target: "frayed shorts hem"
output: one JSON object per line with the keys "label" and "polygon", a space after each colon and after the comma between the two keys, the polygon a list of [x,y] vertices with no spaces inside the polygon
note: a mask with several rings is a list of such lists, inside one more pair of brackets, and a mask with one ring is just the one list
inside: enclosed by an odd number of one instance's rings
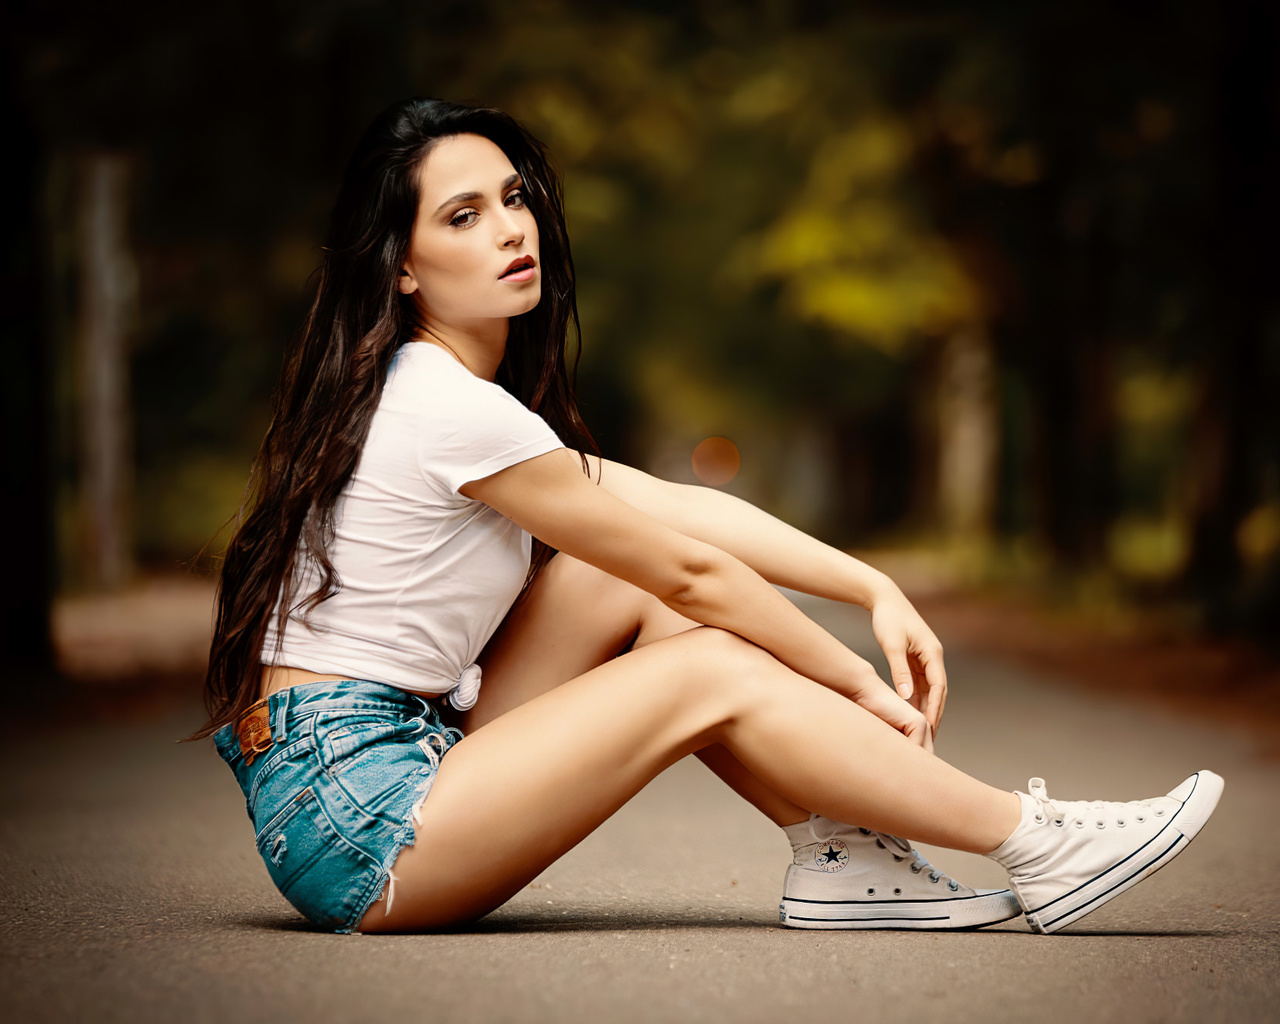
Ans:
{"label": "frayed shorts hem", "polygon": [[390,913],[394,900],[394,888],[395,884],[394,865],[403,851],[416,843],[417,816],[434,783],[434,776],[426,780],[425,786],[408,812],[407,819],[395,832],[389,841],[388,854],[381,868],[375,876],[368,892],[368,896],[357,905],[357,910],[348,924],[331,930],[335,934],[355,934],[368,911],[385,896],[388,902],[386,913]]}

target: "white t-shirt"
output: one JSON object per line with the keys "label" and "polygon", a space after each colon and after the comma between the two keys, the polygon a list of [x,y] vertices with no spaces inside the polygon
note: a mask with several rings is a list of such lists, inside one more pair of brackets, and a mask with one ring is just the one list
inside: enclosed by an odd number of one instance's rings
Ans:
{"label": "white t-shirt", "polygon": [[[408,342],[395,357],[358,464],[335,510],[336,534],[329,552],[341,584],[337,593],[302,618],[300,610],[290,614],[278,654],[274,613],[268,628],[261,661],[329,674],[382,682],[412,691],[449,694],[452,704],[465,709],[475,703],[481,676],[475,660],[520,592],[530,561],[530,534],[490,507],[457,492],[460,486],[564,445],[546,422],[500,386],[475,376],[446,350],[432,343]],[[314,574],[300,570],[294,605],[315,590]]]}

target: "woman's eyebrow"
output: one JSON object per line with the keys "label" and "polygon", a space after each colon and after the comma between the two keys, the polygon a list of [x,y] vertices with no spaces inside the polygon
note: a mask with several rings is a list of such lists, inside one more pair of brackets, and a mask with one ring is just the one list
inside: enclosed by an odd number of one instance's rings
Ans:
{"label": "woman's eyebrow", "polygon": [[[442,203],[435,212],[439,212],[446,207],[457,202],[469,202],[483,197],[483,192],[469,191],[454,195]],[[504,191],[519,180],[520,175],[516,172],[503,181],[499,191]]]}

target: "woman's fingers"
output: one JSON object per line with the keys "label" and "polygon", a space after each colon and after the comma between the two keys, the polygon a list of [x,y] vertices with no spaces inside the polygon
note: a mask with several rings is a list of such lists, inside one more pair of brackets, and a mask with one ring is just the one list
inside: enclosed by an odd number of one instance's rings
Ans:
{"label": "woman's fingers", "polygon": [[920,744],[927,752],[932,753],[934,749],[933,729],[922,715],[919,720],[913,723],[911,729],[906,735]]}
{"label": "woman's fingers", "polygon": [[938,730],[946,697],[947,687],[945,672],[939,661],[927,661],[913,653],[910,657],[913,682],[913,692],[910,702],[928,721],[934,733]]}
{"label": "woman's fingers", "polygon": [[918,660],[926,682],[927,698],[920,709],[927,719],[935,732],[939,729],[947,692],[947,679],[940,646]]}
{"label": "woman's fingers", "polygon": [[929,681],[917,659],[912,658],[911,668],[913,677],[914,691],[911,703],[916,709],[924,713],[929,699]]}
{"label": "woman's fingers", "polygon": [[909,702],[901,698],[883,684],[878,676],[874,676],[860,687],[854,698],[857,703],[929,751],[933,750],[932,727],[926,717]]}
{"label": "woman's fingers", "polygon": [[907,732],[906,735],[920,744],[929,754],[934,752],[933,729],[922,716],[918,724],[913,725],[912,730]]}
{"label": "woman's fingers", "polygon": [[906,700],[911,700],[918,692],[914,684],[914,679],[910,663],[905,646],[899,646],[891,642],[882,648],[887,659],[890,670],[892,682],[899,696]]}

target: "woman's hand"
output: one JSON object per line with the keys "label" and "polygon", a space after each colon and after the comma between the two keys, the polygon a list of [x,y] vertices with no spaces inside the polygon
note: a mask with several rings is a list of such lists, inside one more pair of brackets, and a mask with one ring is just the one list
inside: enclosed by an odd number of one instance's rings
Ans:
{"label": "woman's hand", "polygon": [[878,717],[926,750],[932,753],[934,727],[919,710],[884,684],[872,665],[864,661],[865,670],[851,688],[849,695],[857,704]]}
{"label": "woman's hand", "polygon": [[947,685],[942,646],[916,610],[896,586],[891,586],[878,593],[871,610],[873,632],[888,661],[892,680],[898,694],[922,713],[935,733],[938,729],[946,701]]}

